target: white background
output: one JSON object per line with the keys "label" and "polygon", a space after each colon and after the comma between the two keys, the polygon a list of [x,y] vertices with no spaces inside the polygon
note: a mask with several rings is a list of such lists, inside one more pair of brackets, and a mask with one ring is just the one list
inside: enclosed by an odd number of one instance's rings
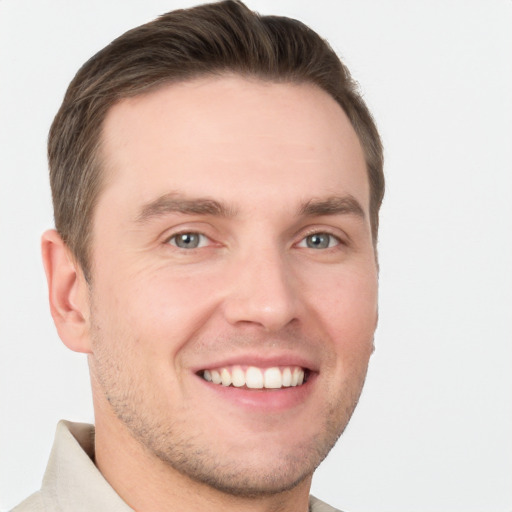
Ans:
{"label": "white background", "polygon": [[[359,407],[343,438],[316,475],[312,492],[335,506],[353,512],[494,512],[512,510],[512,0],[334,0],[328,1],[248,0],[248,5],[259,12],[288,15],[306,22],[332,43],[359,82],[381,130],[386,150],[387,195],[382,211],[380,253],[380,323],[367,384]],[[193,4],[185,1],[136,0],[0,0],[0,509],[7,510],[39,486],[58,418],[93,421],[85,357],[66,350],[56,335],[47,307],[45,284],[39,253],[39,233],[53,225],[45,156],[46,133],[71,78],[84,61],[119,34],[166,11]]]}

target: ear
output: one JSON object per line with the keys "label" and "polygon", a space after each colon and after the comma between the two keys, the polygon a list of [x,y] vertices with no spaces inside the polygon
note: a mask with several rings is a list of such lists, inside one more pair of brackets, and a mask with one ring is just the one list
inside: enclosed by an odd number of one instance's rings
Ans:
{"label": "ear", "polygon": [[379,311],[377,308],[375,323],[374,329],[374,333],[372,339],[372,356],[376,349],[375,344],[375,332],[377,328],[379,319]]}
{"label": "ear", "polygon": [[87,353],[91,352],[89,333],[89,310],[88,285],[81,269],[72,256],[68,248],[56,230],[49,230],[42,235],[42,257],[47,279],[49,295],[50,310],[59,335],[64,344],[73,351]]}

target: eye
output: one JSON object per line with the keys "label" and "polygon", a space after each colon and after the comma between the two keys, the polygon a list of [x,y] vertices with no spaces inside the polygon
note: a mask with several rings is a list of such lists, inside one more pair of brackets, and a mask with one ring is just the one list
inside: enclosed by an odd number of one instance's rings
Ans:
{"label": "eye", "polygon": [[208,242],[208,238],[204,235],[199,233],[191,232],[186,232],[177,234],[168,239],[168,243],[182,249],[194,249],[206,246]]}
{"label": "eye", "polygon": [[305,247],[315,249],[325,249],[333,247],[338,245],[341,243],[339,239],[333,235],[326,233],[315,233],[305,237],[304,239],[299,242],[298,247]]}

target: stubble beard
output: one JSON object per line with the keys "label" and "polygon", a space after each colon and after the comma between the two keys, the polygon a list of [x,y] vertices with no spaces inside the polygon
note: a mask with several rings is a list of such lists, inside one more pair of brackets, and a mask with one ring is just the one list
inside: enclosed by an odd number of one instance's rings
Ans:
{"label": "stubble beard", "polygon": [[366,368],[358,377],[359,382],[327,403],[319,417],[324,418],[315,435],[308,444],[304,443],[290,451],[281,453],[271,461],[256,464],[244,453],[220,453],[199,434],[194,434],[179,414],[172,418],[160,415],[148,403],[149,390],[137,372],[131,373],[123,362],[126,357],[126,347],[113,340],[102,339],[100,327],[92,325],[95,353],[90,363],[91,373],[99,385],[101,392],[117,418],[150,457],[155,457],[171,468],[193,481],[234,497],[259,498],[278,494],[293,489],[310,476],[330,451],[343,432],[356,406],[364,383]]}

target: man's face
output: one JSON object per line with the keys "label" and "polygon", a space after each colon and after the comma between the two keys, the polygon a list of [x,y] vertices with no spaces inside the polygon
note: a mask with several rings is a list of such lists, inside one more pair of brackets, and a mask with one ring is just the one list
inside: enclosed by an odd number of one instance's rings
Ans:
{"label": "man's face", "polygon": [[264,494],[288,489],[310,476],[346,426],[361,391],[372,349],[377,315],[377,273],[369,221],[369,189],[363,153],[354,131],[339,105],[323,91],[311,85],[276,84],[230,76],[169,85],[149,94],[120,101],[108,114],[103,131],[105,180],[94,217],[90,327],[92,344],[90,363],[98,412],[112,410],[113,431],[124,428],[154,456],[193,479],[234,494]]}

